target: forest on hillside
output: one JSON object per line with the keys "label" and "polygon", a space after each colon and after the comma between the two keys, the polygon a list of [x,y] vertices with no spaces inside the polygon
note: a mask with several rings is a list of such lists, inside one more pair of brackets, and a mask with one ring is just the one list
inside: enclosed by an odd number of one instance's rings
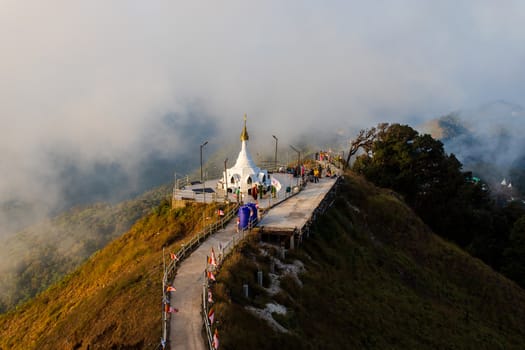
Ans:
{"label": "forest on hillside", "polygon": [[389,188],[401,194],[405,200],[434,232],[454,242],[525,288],[525,207],[521,201],[511,200],[497,203],[489,188],[484,184],[483,180],[473,176],[471,172],[462,171],[462,165],[454,154],[446,154],[443,143],[427,134],[420,134],[410,126],[397,124],[380,124],[368,130],[362,130],[353,143],[354,154],[359,150],[364,151],[357,158],[352,167],[354,171],[365,176],[368,180],[381,187]]}

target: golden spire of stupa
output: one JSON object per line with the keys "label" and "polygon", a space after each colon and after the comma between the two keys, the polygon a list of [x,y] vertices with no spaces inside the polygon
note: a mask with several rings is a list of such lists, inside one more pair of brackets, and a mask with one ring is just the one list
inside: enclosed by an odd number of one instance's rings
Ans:
{"label": "golden spire of stupa", "polygon": [[241,134],[240,138],[241,142],[244,141],[248,141],[249,139],[249,138],[246,125],[247,116],[245,112],[244,117],[244,127]]}

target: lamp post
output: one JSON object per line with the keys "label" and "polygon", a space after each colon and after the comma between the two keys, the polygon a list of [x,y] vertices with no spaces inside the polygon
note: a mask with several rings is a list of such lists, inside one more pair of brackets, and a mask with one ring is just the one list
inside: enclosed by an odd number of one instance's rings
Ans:
{"label": "lamp post", "polygon": [[227,173],[227,163],[228,159],[227,157],[224,161],[224,182],[225,190],[224,201],[227,202],[228,202],[228,190]]}
{"label": "lamp post", "polygon": [[299,174],[298,174],[299,176],[297,177],[301,177],[300,170],[301,172],[300,165],[300,151],[293,146],[291,144],[290,146],[296,153],[297,151],[298,157],[297,166]]}
{"label": "lamp post", "polygon": [[275,148],[274,165],[274,172],[276,171],[277,167],[277,158],[278,142],[278,138],[274,135],[271,136],[275,139]]}
{"label": "lamp post", "polygon": [[290,146],[296,153],[297,151],[298,157],[297,165],[299,166],[300,164],[300,151],[293,146],[291,144]]}
{"label": "lamp post", "polygon": [[204,200],[203,200],[205,203],[205,185],[203,179],[203,171],[202,164],[203,158],[202,153],[204,146],[208,145],[208,141],[205,141],[204,143],[200,145],[200,180],[202,184],[203,192],[203,196]]}
{"label": "lamp post", "polygon": [[177,189],[178,191],[177,180],[177,174],[178,173],[174,172],[174,184],[172,198],[172,207],[175,199]]}

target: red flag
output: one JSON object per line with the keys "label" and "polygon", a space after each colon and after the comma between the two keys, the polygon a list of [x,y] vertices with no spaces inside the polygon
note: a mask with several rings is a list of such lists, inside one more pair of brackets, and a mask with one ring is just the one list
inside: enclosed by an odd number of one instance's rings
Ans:
{"label": "red flag", "polygon": [[176,288],[172,286],[168,286],[166,290],[168,292],[172,292],[176,291]]}
{"label": "red flag", "polygon": [[216,260],[215,253],[213,248],[212,246],[211,251],[210,264],[214,266],[218,265],[216,264]]}
{"label": "red flag", "polygon": [[208,279],[210,279],[214,281],[216,280],[214,274],[210,271],[208,271]]}
{"label": "red flag", "polygon": [[179,311],[179,310],[170,306],[168,310],[168,313],[178,313]]}
{"label": "red flag", "polygon": [[208,289],[208,303],[213,303],[212,293],[210,289]]}
{"label": "red flag", "polygon": [[220,216],[224,216],[225,214],[223,210],[221,209],[218,210],[218,215]]}
{"label": "red flag", "polygon": [[210,325],[212,325],[214,321],[214,310],[212,309],[211,308],[208,314],[208,318],[210,322]]}
{"label": "red flag", "polygon": [[216,328],[215,331],[213,338],[213,342],[212,345],[215,350],[217,350],[219,347],[218,330]]}
{"label": "red flag", "polygon": [[176,260],[178,261],[179,259],[175,253],[171,252],[170,255],[171,260]]}

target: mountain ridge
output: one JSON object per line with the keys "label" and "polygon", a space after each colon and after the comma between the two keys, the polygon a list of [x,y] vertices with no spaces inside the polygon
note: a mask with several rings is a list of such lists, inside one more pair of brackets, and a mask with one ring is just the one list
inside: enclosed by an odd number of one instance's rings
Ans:
{"label": "mountain ridge", "polygon": [[[238,315],[239,307],[251,303],[241,295],[242,289],[236,288],[243,279],[254,293],[255,307],[272,300],[257,285],[255,272],[260,267],[264,272],[264,281],[268,280],[270,270],[268,256],[259,257],[253,253],[259,249],[242,246],[221,268],[214,291],[216,316],[219,321],[222,347],[232,349],[255,347],[263,349],[275,347],[295,349],[302,336],[316,332],[316,340],[305,345],[329,349],[353,347],[375,348],[392,347],[433,348],[457,343],[459,348],[469,348],[466,344],[479,336],[475,342],[479,348],[520,348],[516,345],[525,340],[525,291],[451,243],[435,236],[405,204],[400,196],[390,190],[377,188],[349,171],[331,209],[312,226],[311,237],[297,250],[288,252],[286,264],[300,259],[308,272],[300,276],[302,289],[290,278],[281,279],[281,290],[274,301],[287,307],[291,313],[275,317],[280,324],[291,330],[290,339],[274,334],[263,321],[245,314]],[[0,349],[85,349],[89,348],[148,349],[158,345],[161,301],[162,247],[175,251],[188,236],[200,229],[203,209],[213,213],[217,208],[197,204],[172,210],[169,201],[163,201],[126,233],[95,254],[78,269],[31,301],[0,317]],[[339,337],[344,329],[352,330],[352,336]],[[319,320],[313,329],[307,320],[313,317]]]}

